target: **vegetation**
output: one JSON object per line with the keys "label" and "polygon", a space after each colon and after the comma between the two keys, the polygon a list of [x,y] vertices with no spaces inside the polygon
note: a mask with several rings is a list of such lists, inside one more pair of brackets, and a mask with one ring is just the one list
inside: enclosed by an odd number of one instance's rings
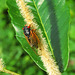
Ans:
{"label": "vegetation", "polygon": [[[4,62],[4,64],[7,69],[19,74],[24,75],[47,75],[47,73],[46,73],[42,70],[35,64],[31,58],[23,49],[21,45],[17,40],[16,38],[16,34],[14,29],[11,24],[11,18],[9,16],[8,12],[8,8],[6,4],[6,0],[0,0],[0,58],[2,58]],[[75,1],[73,0],[65,0],[68,2],[65,2],[69,5],[70,9],[71,18],[70,23],[71,24],[69,28],[69,51],[70,51],[69,55],[70,55],[68,68],[67,69],[63,74],[64,75],[74,75],[75,73],[75,63],[74,65],[75,61]],[[0,75],[10,75],[3,72],[0,72]]]}

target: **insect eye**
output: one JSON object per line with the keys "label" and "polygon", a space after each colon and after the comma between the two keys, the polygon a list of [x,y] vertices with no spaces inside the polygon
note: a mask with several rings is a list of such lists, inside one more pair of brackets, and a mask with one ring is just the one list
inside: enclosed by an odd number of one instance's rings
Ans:
{"label": "insect eye", "polygon": [[30,26],[26,27],[29,28],[30,28]]}
{"label": "insect eye", "polygon": [[24,28],[21,29],[24,30]]}

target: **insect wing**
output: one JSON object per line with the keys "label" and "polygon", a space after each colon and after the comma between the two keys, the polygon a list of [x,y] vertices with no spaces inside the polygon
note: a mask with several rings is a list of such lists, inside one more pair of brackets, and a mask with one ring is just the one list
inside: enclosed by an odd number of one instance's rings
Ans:
{"label": "insect wing", "polygon": [[30,40],[31,44],[37,48],[38,47],[39,39],[35,32],[33,32],[30,37]]}

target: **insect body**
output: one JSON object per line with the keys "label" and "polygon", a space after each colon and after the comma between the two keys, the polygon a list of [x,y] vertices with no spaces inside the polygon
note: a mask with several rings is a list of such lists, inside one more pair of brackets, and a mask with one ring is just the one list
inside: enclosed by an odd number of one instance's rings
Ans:
{"label": "insect body", "polygon": [[33,29],[30,29],[30,26],[25,25],[24,28],[22,28],[24,32],[25,37],[30,45],[31,47],[35,47],[38,48],[39,42],[40,42],[38,37],[36,33],[34,32],[37,30]]}
{"label": "insect body", "polygon": [[29,38],[30,36],[30,26],[26,26],[25,24],[24,28],[21,28],[24,30],[24,34],[29,44],[30,40]]}

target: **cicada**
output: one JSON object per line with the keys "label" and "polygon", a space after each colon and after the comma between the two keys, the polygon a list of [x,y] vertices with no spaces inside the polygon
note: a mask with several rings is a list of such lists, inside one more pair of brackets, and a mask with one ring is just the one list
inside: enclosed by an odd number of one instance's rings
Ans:
{"label": "cicada", "polygon": [[40,41],[36,33],[36,29],[31,29],[30,24],[29,26],[25,25],[22,29],[23,29],[26,40],[27,40],[31,47],[35,47],[38,48],[38,46],[40,42]]}

